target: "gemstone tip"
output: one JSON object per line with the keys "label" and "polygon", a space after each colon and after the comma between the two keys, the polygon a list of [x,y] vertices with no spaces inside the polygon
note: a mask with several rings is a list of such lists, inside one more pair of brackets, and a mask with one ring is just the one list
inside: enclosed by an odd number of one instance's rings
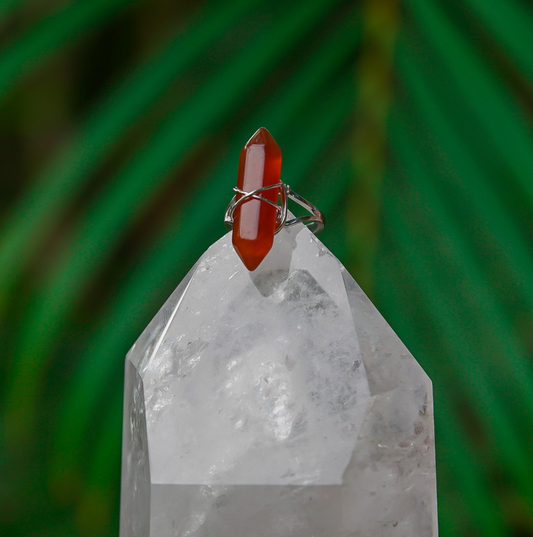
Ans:
{"label": "gemstone tip", "polygon": [[274,145],[275,147],[279,147],[275,140],[268,130],[264,127],[260,127],[252,136],[248,141],[244,147],[248,147],[251,145]]}

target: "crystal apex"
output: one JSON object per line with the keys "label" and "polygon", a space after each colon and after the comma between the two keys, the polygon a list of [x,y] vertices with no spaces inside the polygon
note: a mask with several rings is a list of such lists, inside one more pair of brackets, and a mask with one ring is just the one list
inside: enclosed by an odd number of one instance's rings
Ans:
{"label": "crystal apex", "polygon": [[251,137],[245,145],[245,149],[251,145],[270,145],[276,147],[281,153],[281,151],[277,143],[269,131],[264,127],[260,127]]}

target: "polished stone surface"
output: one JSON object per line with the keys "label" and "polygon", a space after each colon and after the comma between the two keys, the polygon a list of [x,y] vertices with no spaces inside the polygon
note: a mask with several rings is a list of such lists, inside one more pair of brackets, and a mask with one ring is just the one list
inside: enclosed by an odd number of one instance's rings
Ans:
{"label": "polished stone surface", "polygon": [[126,360],[126,373],[121,520],[121,537],[143,536],[234,537],[436,537],[436,501],[431,383],[423,371],[347,272],[317,238],[300,225],[276,234],[274,247],[257,270],[250,274],[235,253],[230,233],[213,245],[193,268],[133,346]]}
{"label": "polished stone surface", "polygon": [[[235,209],[232,240],[234,248],[248,270],[253,271],[258,267],[273,246],[277,215],[276,208],[262,200],[250,198],[245,200]],[[237,178],[237,186],[240,190],[248,193],[264,187],[280,184],[282,154],[280,148],[268,130],[262,127],[256,131],[241,150]],[[275,204],[278,203],[279,188],[263,190],[259,195]],[[237,193],[237,201],[243,196]]]}

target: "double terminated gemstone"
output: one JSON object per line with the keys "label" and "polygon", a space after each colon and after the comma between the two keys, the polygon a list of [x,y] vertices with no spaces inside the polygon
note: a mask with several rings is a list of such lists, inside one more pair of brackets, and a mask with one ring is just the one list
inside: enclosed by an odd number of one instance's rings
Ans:
{"label": "double terminated gemstone", "polygon": [[[254,271],[272,248],[275,233],[277,212],[275,207],[261,200],[250,198],[245,200],[235,209],[232,242],[236,251],[248,270]],[[278,145],[266,128],[260,128],[245,145],[241,151],[239,164],[237,185],[239,189],[245,192],[251,192],[257,189],[278,184],[280,180],[282,155]],[[277,204],[279,189],[270,189],[260,192],[260,196]],[[237,201],[242,198],[242,194],[237,194]]]}

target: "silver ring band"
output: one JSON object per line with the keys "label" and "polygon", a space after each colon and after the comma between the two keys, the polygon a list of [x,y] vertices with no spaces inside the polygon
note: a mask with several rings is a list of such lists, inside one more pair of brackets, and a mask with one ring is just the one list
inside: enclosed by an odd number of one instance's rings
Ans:
{"label": "silver ring band", "polygon": [[[276,184],[260,188],[250,192],[245,192],[234,186],[233,190],[242,197],[237,200],[236,194],[232,199],[226,210],[224,218],[224,223],[230,230],[233,226],[233,216],[236,209],[244,202],[251,199],[263,201],[275,207],[277,212],[275,235],[285,226],[291,226],[300,223],[307,225],[312,232],[316,234],[323,230],[325,223],[325,216],[319,209],[304,198],[292,190],[289,185],[280,182]],[[311,214],[288,219],[288,202],[289,198],[302,207],[307,210]],[[279,189],[280,206],[258,194],[271,189]]]}

